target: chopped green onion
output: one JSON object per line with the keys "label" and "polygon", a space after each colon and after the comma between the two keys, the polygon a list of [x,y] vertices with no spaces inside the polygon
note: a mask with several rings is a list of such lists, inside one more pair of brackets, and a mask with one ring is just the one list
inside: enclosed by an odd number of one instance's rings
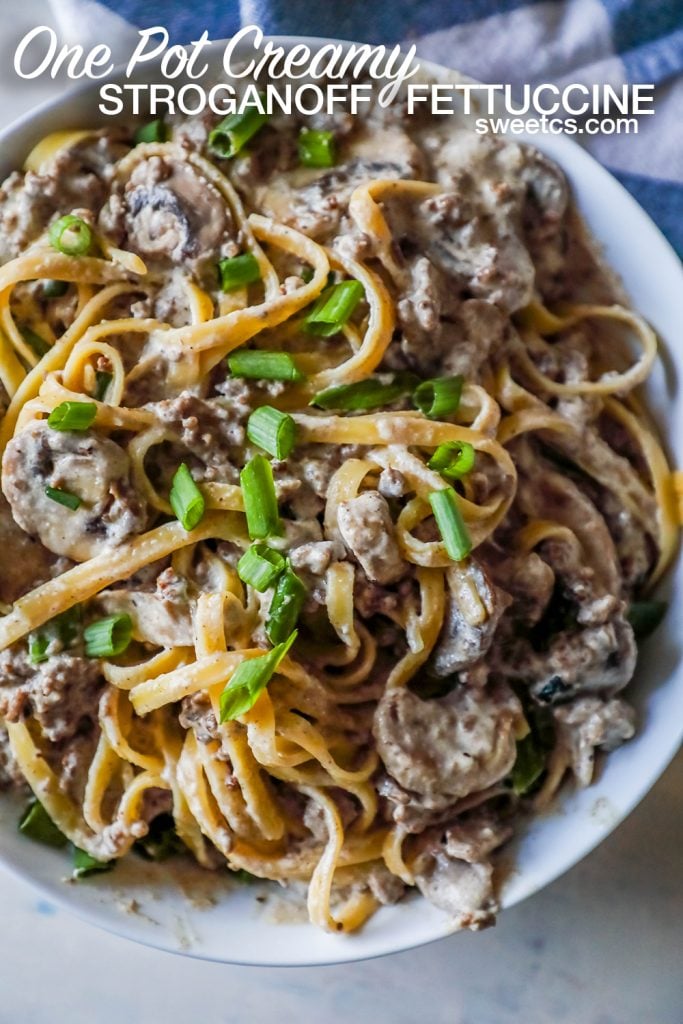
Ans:
{"label": "chopped green onion", "polygon": [[260,406],[250,415],[247,425],[247,435],[252,443],[263,449],[278,460],[286,459],[294,448],[296,441],[296,425],[292,416],[270,406]]}
{"label": "chopped green onion", "polygon": [[51,346],[38,334],[29,327],[22,327],[20,332],[24,340],[31,348],[40,359],[50,350]]}
{"label": "chopped green onion", "polygon": [[29,637],[29,657],[33,665],[39,665],[47,660],[49,645],[56,641],[57,650],[66,650],[73,645],[80,632],[81,626],[81,607],[79,603],[56,615],[41,627],[40,632],[32,633]]}
{"label": "chopped green onion", "polygon": [[235,881],[241,884],[251,884],[263,881],[260,877],[256,876],[244,869],[230,870],[230,877]]}
{"label": "chopped green onion", "polygon": [[429,493],[429,501],[439,530],[449,557],[455,561],[460,561],[467,557],[473,547],[459,507],[457,494],[451,487]]}
{"label": "chopped green onion", "polygon": [[418,386],[413,395],[414,404],[424,415],[430,418],[437,419],[455,412],[459,408],[463,386],[463,379],[461,375],[448,378],[441,378],[425,381]]}
{"label": "chopped green onion", "polygon": [[86,656],[96,658],[105,658],[117,656],[124,652],[131,642],[133,626],[131,616],[126,613],[118,613],[93,622],[85,628],[84,633]]}
{"label": "chopped green onion", "polygon": [[276,586],[266,623],[266,633],[272,644],[281,643],[294,630],[307,595],[307,590],[303,582],[291,569],[287,569],[280,577]]}
{"label": "chopped green onion", "polygon": [[314,130],[304,130],[300,133],[298,141],[298,156],[301,164],[308,167],[321,168],[334,166],[336,159],[334,134],[330,131]]}
{"label": "chopped green onion", "polygon": [[223,119],[209,134],[208,145],[211,152],[223,159],[230,159],[239,153],[250,139],[261,129],[268,119],[268,115],[260,112],[254,107],[249,107],[241,113],[232,114]]}
{"label": "chopped green onion", "polygon": [[68,290],[69,286],[69,282],[58,280],[53,280],[49,279],[42,282],[42,293],[44,298],[51,299],[58,298],[64,296]]}
{"label": "chopped green onion", "polygon": [[280,520],[271,464],[264,456],[256,455],[249,461],[241,472],[240,477],[249,537],[253,539],[264,539],[281,532]]}
{"label": "chopped green onion", "polygon": [[68,648],[76,639],[80,631],[81,613],[81,606],[77,604],[47,622],[43,628],[55,634],[64,648]]}
{"label": "chopped green onion", "polygon": [[652,599],[651,601],[640,601],[632,602],[628,610],[627,617],[637,639],[644,639],[653,633],[660,624],[668,609],[668,602]]}
{"label": "chopped green onion", "polygon": [[264,544],[255,544],[246,551],[237,564],[237,571],[241,580],[260,592],[267,590],[285,568],[286,560],[282,554]]}
{"label": "chopped green onion", "polygon": [[81,879],[93,874],[109,871],[115,866],[115,860],[105,861],[101,861],[93,857],[85,851],[79,848],[74,846],[73,851],[73,865],[72,878],[77,879]]}
{"label": "chopped green onion", "polygon": [[151,821],[147,835],[143,838],[136,841],[133,847],[134,851],[147,860],[161,862],[186,851],[186,847],[176,832],[173,816],[167,813],[163,813],[158,815]]}
{"label": "chopped green onion", "polygon": [[296,382],[303,380],[305,375],[298,369],[294,360],[288,353],[249,349],[244,349],[233,352],[228,358],[228,365],[231,373],[235,376],[247,379],[278,380]]}
{"label": "chopped green onion", "polygon": [[205,513],[205,499],[196,484],[186,464],[182,463],[176,472],[173,478],[169,499],[171,506],[176,517],[188,532],[192,530],[199,524]]}
{"label": "chopped green onion", "polygon": [[380,378],[369,378],[360,382],[332,387],[316,394],[308,404],[329,410],[356,411],[372,409],[388,405],[412,392],[418,379],[413,373],[400,373],[385,383]]}
{"label": "chopped green onion", "polygon": [[91,249],[93,242],[93,232],[89,225],[82,219],[73,215],[67,215],[58,219],[49,229],[49,240],[54,249],[69,256],[83,256]]}
{"label": "chopped green onion", "polygon": [[228,292],[257,281],[261,279],[261,270],[255,256],[250,251],[237,256],[221,260],[218,265],[221,281],[221,287],[224,292]]}
{"label": "chopped green onion", "polygon": [[306,333],[321,337],[328,337],[338,333],[351,316],[364,294],[363,284],[356,280],[345,280],[324,290],[305,319],[303,328]]}
{"label": "chopped green onion", "polygon": [[520,796],[527,794],[533,787],[545,770],[547,758],[547,752],[541,748],[534,733],[530,731],[522,740],[517,741],[516,748],[516,759],[511,774],[511,781],[514,792]]}
{"label": "chopped green onion", "polygon": [[57,848],[63,847],[67,844],[67,839],[54,823],[43,806],[37,799],[33,799],[20,818],[18,826],[20,832],[34,841]]}
{"label": "chopped green onion", "polygon": [[138,127],[134,135],[134,146],[144,143],[165,143],[168,139],[168,131],[163,119],[156,119],[146,124]]}
{"label": "chopped green onion", "polygon": [[310,283],[314,276],[314,271],[312,267],[307,266],[302,269],[300,273],[300,277],[304,283]]}
{"label": "chopped green onion", "polygon": [[80,402],[66,401],[55,407],[50,414],[47,421],[49,427],[56,430],[84,432],[92,425],[97,413],[97,406],[92,402]]}
{"label": "chopped green onion", "polygon": [[293,631],[284,643],[279,644],[266,654],[240,663],[220,697],[220,723],[237,718],[251,709],[295,641],[297,633]]}
{"label": "chopped green onion", "polygon": [[72,645],[79,633],[80,625],[80,605],[75,605],[44,624],[40,631],[30,634],[28,645],[30,661],[36,665],[48,659],[48,650],[52,641],[58,641],[60,649],[67,649]]}
{"label": "chopped green onion", "polygon": [[46,496],[53,501],[73,511],[77,510],[82,503],[81,499],[76,495],[62,489],[46,486],[45,491]]}
{"label": "chopped green onion", "polygon": [[444,477],[450,479],[457,479],[463,477],[472,470],[475,460],[475,450],[471,443],[458,441],[444,442],[438,446],[428,463],[429,468],[437,471]]}
{"label": "chopped green onion", "polygon": [[29,652],[29,658],[32,664],[40,664],[48,659],[48,650],[50,638],[41,633],[30,635],[28,644]]}
{"label": "chopped green onion", "polygon": [[97,401],[103,402],[108,389],[113,379],[113,374],[105,371],[96,371],[95,377],[96,379],[95,388],[93,396]]}

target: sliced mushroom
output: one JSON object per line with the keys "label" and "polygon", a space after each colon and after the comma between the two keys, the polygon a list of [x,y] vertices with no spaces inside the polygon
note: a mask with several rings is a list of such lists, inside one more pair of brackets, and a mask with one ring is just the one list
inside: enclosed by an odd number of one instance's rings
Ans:
{"label": "sliced mushroom", "polygon": [[[26,533],[37,537],[50,551],[81,562],[114,547],[146,527],[146,506],[131,484],[129,459],[125,451],[111,440],[90,432],[86,434],[53,430],[42,420],[24,429],[9,442],[3,458],[2,486],[15,520]],[[45,493],[48,486],[80,498],[81,505],[74,510],[55,501]]]}
{"label": "sliced mushroom", "polygon": [[400,552],[388,503],[379,492],[370,490],[340,504],[337,517],[340,534],[346,546],[358,561],[370,580],[382,584],[394,583],[404,575],[408,567]]}
{"label": "sliced mushroom", "polygon": [[503,683],[482,690],[460,685],[443,698],[425,701],[406,688],[389,689],[379,702],[375,714],[373,730],[379,754],[389,774],[406,790],[419,795],[424,807],[430,809],[445,808],[473,792],[480,792],[504,777],[511,770],[516,754],[515,732],[522,717],[522,709],[512,690]]}

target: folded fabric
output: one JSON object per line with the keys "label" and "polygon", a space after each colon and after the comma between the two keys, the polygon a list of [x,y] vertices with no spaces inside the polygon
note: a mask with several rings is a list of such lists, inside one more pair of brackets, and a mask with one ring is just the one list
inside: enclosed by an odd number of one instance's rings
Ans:
{"label": "folded fabric", "polygon": [[582,136],[580,141],[624,183],[683,255],[683,148],[680,115],[683,105],[683,5],[665,0],[546,0],[542,2],[515,0],[348,0],[344,4],[330,3],[311,4],[308,0],[246,0],[218,3],[211,0],[50,0],[57,21],[66,36],[88,42],[105,40],[123,57],[129,50],[132,29],[164,25],[173,42],[190,42],[207,30],[211,39],[227,38],[244,25],[259,24],[267,34],[331,37],[375,43],[415,42],[419,56],[451,66],[482,81],[521,84],[585,82],[596,83],[646,82],[657,86],[654,116],[641,118],[638,134]]}

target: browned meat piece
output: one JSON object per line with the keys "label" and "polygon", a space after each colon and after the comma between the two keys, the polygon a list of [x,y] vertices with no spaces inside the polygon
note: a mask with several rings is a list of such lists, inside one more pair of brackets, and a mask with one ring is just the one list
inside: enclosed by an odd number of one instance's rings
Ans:
{"label": "browned meat piece", "polygon": [[381,471],[378,482],[378,489],[381,495],[385,498],[400,498],[408,491],[408,485],[406,479],[402,473],[394,468],[389,467]]}
{"label": "browned meat piece", "polygon": [[556,471],[550,463],[534,453],[526,441],[513,442],[511,449],[520,474],[515,504],[530,519],[546,519],[566,526],[573,531],[584,549],[586,564],[591,566],[595,574],[595,588],[603,593],[619,595],[623,586],[615,546],[604,519],[593,503],[574,482],[571,478]]}
{"label": "browned meat piece", "polygon": [[566,215],[569,201],[569,191],[564,174],[555,163],[534,149],[522,147],[524,162],[519,178],[526,186],[526,195],[522,211],[525,241],[536,269],[536,286],[542,295],[555,296],[557,289],[556,283],[565,265],[568,232]]}
{"label": "browned meat piece", "polygon": [[0,792],[9,789],[19,789],[26,786],[20,769],[15,759],[9,744],[9,738],[6,730],[0,720]]}
{"label": "browned meat piece", "polygon": [[380,904],[389,905],[397,902],[404,896],[406,887],[402,880],[392,873],[381,863],[371,869],[367,878],[367,883],[371,893]]}
{"label": "browned meat piece", "polygon": [[54,655],[38,665],[32,665],[25,650],[11,648],[0,653],[0,716],[13,723],[30,714],[38,722],[46,738],[52,743],[71,738],[81,727],[84,719],[97,719],[96,706],[102,683],[98,661],[65,652]]}
{"label": "browned meat piece", "polygon": [[485,551],[477,554],[482,559],[490,576],[497,585],[504,586],[506,591],[512,599],[511,614],[528,625],[533,625],[539,621],[551,600],[555,584],[555,574],[550,565],[534,552],[527,555],[522,554],[509,557],[500,550],[488,545]]}
{"label": "browned meat piece", "polygon": [[223,482],[237,483],[239,479],[239,466],[244,462],[245,421],[248,414],[248,406],[229,406],[225,400],[214,399],[204,400],[185,391],[177,398],[158,402],[151,407],[158,419],[177,437],[178,443],[188,450],[196,471],[192,474],[198,479],[217,479]]}
{"label": "browned meat piece", "polygon": [[[129,459],[124,450],[111,440],[93,433],[64,432],[51,429],[45,421],[37,421],[15,436],[7,446],[3,459],[2,486],[15,520],[28,534],[37,535],[48,550],[76,561],[83,561],[114,547],[145,528],[147,517],[146,506],[131,484]],[[82,503],[78,509],[72,511],[46,496],[45,489],[48,485],[77,495]]]}
{"label": "browned meat piece", "polygon": [[339,505],[337,518],[340,534],[346,546],[358,561],[369,579],[382,584],[394,583],[406,573],[408,567],[399,550],[394,526],[388,504],[378,491],[367,491]]}
{"label": "browned meat piece", "polygon": [[60,152],[39,172],[13,173],[0,188],[0,264],[17,256],[46,229],[55,214],[67,214],[75,207],[83,207],[96,212],[104,201],[115,163],[128,149],[118,141],[117,132],[98,132]]}
{"label": "browned meat piece", "polygon": [[317,576],[322,576],[329,567],[333,559],[339,556],[335,542],[321,541],[302,544],[290,550],[289,556],[292,567],[297,570],[302,570]]}
{"label": "browned meat piece", "polygon": [[214,186],[200,175],[191,164],[176,158],[153,156],[137,165],[123,191],[112,196],[100,219],[103,228],[114,235],[118,241],[150,261],[169,262],[197,269],[209,260],[216,260],[224,245],[231,243],[234,228],[228,207]]}
{"label": "browned meat piece", "polygon": [[487,863],[468,864],[464,861],[452,859],[442,853],[435,855],[425,854],[420,857],[415,866],[415,881],[422,894],[433,904],[451,915],[455,927],[479,930],[494,923],[495,913],[498,908],[494,895],[492,880],[493,873],[492,866]]}
{"label": "browned meat piece", "polygon": [[620,699],[604,701],[594,697],[582,697],[567,705],[555,709],[554,714],[559,740],[569,752],[572,770],[580,786],[588,786],[592,781],[595,764],[595,752],[598,747],[607,752],[615,749],[635,734],[635,714],[634,709]]}
{"label": "browned meat piece", "polygon": [[511,825],[496,818],[489,810],[483,808],[475,810],[439,831],[445,850],[449,857],[471,863],[482,861],[511,837],[514,831]]}
{"label": "browned meat piece", "polygon": [[576,618],[579,623],[589,625],[599,625],[605,623],[619,610],[621,603],[616,596],[604,592],[592,566],[586,564],[585,557],[580,546],[558,539],[551,539],[543,543],[539,549],[543,559],[555,572],[561,584],[564,598],[573,602],[577,608]]}
{"label": "browned meat piece", "polygon": [[443,698],[424,701],[406,688],[387,690],[376,708],[373,730],[378,751],[388,772],[404,789],[418,794],[427,809],[440,809],[471,793],[484,790],[502,778],[510,771],[516,756],[515,730],[522,717],[522,709],[513,692],[504,683],[480,690],[460,685]]}
{"label": "browned meat piece", "polygon": [[179,718],[180,725],[186,729],[194,729],[197,740],[204,743],[220,738],[217,721],[212,709],[210,699],[206,693],[200,692],[183,698]]}
{"label": "browned meat piece", "polygon": [[[443,628],[429,663],[429,671],[438,677],[446,677],[473,664],[485,655],[490,647],[501,616],[510,602],[509,595],[493,585],[483,567],[472,558],[466,568],[460,566],[447,570],[449,589],[448,608]],[[476,624],[470,623],[473,617]]]}
{"label": "browned meat piece", "polygon": [[35,586],[48,579],[59,564],[58,559],[37,540],[26,533],[14,522],[9,504],[0,492],[0,602],[11,604]]}
{"label": "browned meat piece", "polygon": [[625,687],[633,677],[637,656],[637,648],[631,627],[620,613],[607,623],[578,630],[560,632],[551,641],[547,651],[542,653],[531,652],[526,661],[517,658],[515,668],[517,676],[531,682],[531,690],[538,700],[547,703],[562,702],[577,694],[586,693],[614,694]]}

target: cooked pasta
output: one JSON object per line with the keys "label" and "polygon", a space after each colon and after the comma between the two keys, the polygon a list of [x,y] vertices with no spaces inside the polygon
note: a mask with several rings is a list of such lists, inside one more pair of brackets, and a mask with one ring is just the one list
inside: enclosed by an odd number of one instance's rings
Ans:
{"label": "cooked pasta", "polygon": [[620,695],[636,668],[635,631],[654,626],[660,607],[645,595],[673,559],[680,522],[674,478],[638,394],[656,359],[658,339],[621,296],[576,213],[560,169],[532,148],[473,135],[468,126],[375,111],[369,118],[310,123],[306,130],[325,134],[323,166],[298,165],[299,122],[273,117],[233,156],[205,118],[155,128],[157,142],[138,142],[127,128],[60,133],[43,140],[0,189],[0,445],[3,454],[0,514],[0,710],[9,743],[0,760],[7,781],[30,787],[35,801],[21,827],[36,839],[50,821],[95,869],[135,851],[183,850],[204,866],[307,886],[310,919],[325,930],[354,931],[378,908],[415,886],[463,927],[490,923],[497,906],[491,858],[527,813],[547,804],[569,774],[589,785],[597,750],[610,750],[634,734],[634,713]]}

